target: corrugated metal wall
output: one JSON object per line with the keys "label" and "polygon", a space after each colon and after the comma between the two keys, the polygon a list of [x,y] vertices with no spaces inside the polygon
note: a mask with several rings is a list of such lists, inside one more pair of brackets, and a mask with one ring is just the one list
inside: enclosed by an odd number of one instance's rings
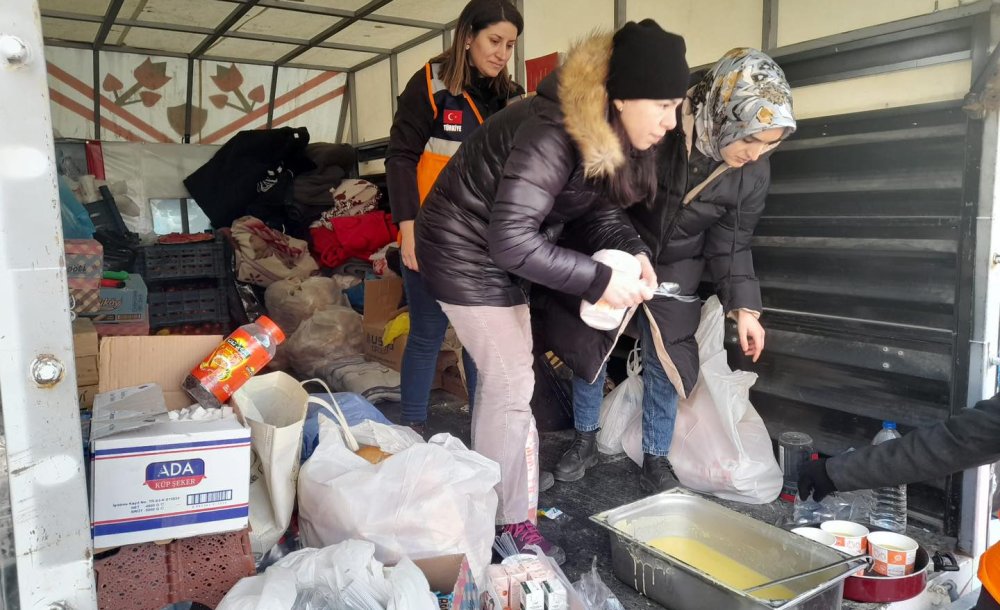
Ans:
{"label": "corrugated metal wall", "polygon": [[[767,348],[756,366],[732,351],[732,362],[760,374],[751,397],[773,437],[789,429],[812,434],[819,452],[830,455],[870,443],[884,419],[895,420],[903,431],[937,422],[966,405],[972,286],[973,221],[978,197],[980,124],[967,118],[959,101],[801,121],[796,135],[772,155],[772,184],[764,216],[756,231],[753,250],[764,301]],[[983,64],[990,15],[985,13],[894,32],[873,32],[873,36],[831,47],[775,55],[794,86],[886,72],[909,66],[972,60],[972,70]],[[910,487],[910,509],[920,520],[954,534],[959,520],[960,476]]]}
{"label": "corrugated metal wall", "polygon": [[[963,181],[966,157],[966,117],[960,108],[932,106],[802,122],[794,140],[783,145],[772,158],[772,185],[764,218],[758,226],[753,248],[766,309],[767,351],[755,369],[761,376],[754,389],[754,401],[774,436],[787,429],[810,432],[822,453],[835,454],[870,441],[883,418],[897,421],[903,428],[927,425],[947,417],[951,408],[953,383],[966,384],[953,373],[956,331],[963,315],[956,308],[958,253],[962,247]],[[944,483],[914,499],[914,508],[937,520],[944,516]]]}

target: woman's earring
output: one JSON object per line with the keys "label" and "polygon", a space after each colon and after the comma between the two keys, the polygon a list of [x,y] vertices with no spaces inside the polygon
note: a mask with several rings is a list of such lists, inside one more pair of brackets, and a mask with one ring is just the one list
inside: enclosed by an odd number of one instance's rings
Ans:
{"label": "woman's earring", "polygon": [[618,111],[618,112],[622,112],[624,107],[624,103],[616,103],[615,106]]}
{"label": "woman's earring", "polygon": [[466,44],[465,47],[466,50],[469,50],[470,49],[470,45],[468,44]]}

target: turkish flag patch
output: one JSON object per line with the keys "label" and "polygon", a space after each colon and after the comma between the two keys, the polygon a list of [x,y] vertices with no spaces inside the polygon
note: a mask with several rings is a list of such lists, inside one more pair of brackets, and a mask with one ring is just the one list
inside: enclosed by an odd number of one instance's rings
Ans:
{"label": "turkish flag patch", "polygon": [[461,125],[463,122],[463,112],[458,110],[446,110],[444,114],[444,124],[449,125]]}

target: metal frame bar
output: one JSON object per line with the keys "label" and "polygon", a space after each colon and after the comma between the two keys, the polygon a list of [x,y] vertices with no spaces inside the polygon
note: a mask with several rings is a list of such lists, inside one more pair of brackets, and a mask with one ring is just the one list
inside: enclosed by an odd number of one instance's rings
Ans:
{"label": "metal frame bar", "polygon": [[[116,19],[112,25],[181,33],[196,34],[210,36],[216,33],[217,29],[188,25],[184,25],[128,19]],[[235,30],[225,31],[222,37],[299,46],[308,41],[298,38],[252,33]],[[321,48],[372,53],[390,53],[391,49],[361,45],[344,44],[328,42],[321,42],[313,46]],[[42,11],[42,17],[97,23],[103,23],[102,19],[98,16],[57,11]]]}
{"label": "metal frame bar", "polygon": [[[526,86],[526,64],[524,36],[522,35],[517,37],[515,44],[515,51],[514,56],[515,62],[514,81],[522,86]],[[515,0],[515,5],[518,11],[523,17],[524,11],[524,0]]]}
{"label": "metal frame bar", "polygon": [[213,33],[210,35],[195,48],[190,55],[193,59],[198,59],[208,51],[215,42],[216,42],[227,32],[244,16],[257,5],[259,0],[247,0],[236,8],[215,28]]}
{"label": "metal frame bar", "polygon": [[446,52],[450,48],[452,39],[452,33],[450,29],[442,30],[442,52]]}
{"label": "metal frame bar", "polygon": [[[9,117],[0,135],[0,149],[13,152],[0,176],[0,237],[5,247],[0,250],[0,311],[0,336],[4,337],[4,349],[0,351],[0,385],[7,464],[2,473],[9,483],[14,552],[17,568],[17,596],[21,608],[97,610],[84,462],[68,302],[58,199],[47,76],[36,0],[6,3],[0,14],[0,31],[11,38],[0,61],[0,115]],[[40,375],[42,364],[51,373]]]}
{"label": "metal frame bar", "polygon": [[359,143],[358,138],[357,103],[356,71],[348,73],[348,90],[350,106],[350,126],[351,144],[355,146]]}
{"label": "metal frame bar", "polygon": [[270,93],[268,101],[268,112],[266,125],[268,129],[272,129],[274,111],[275,107],[274,102],[276,92],[278,76],[279,71],[279,67],[276,65],[272,67],[272,72],[270,86]]}
{"label": "metal frame bar", "polygon": [[615,30],[620,28],[627,22],[627,0],[615,0],[614,5],[614,26]]}
{"label": "metal frame bar", "polygon": [[778,34],[779,6],[780,0],[763,0],[762,48],[762,50],[767,51],[777,47]]}
{"label": "metal frame bar", "polygon": [[398,75],[398,54],[396,53],[391,54],[389,59],[390,63],[390,88],[392,113],[394,116],[397,110],[399,92]]}
{"label": "metal frame bar", "polygon": [[99,50],[105,42],[116,19],[124,3],[124,0],[111,0],[113,1],[109,4],[94,42],[94,48]]}
{"label": "metal frame bar", "polygon": [[100,112],[101,108],[101,94],[99,93],[100,67],[100,51],[95,48],[92,51],[93,88],[94,88],[93,104],[94,122],[94,140],[101,140],[101,116]]}
{"label": "metal frame bar", "polygon": [[187,65],[186,99],[185,114],[183,143],[190,143],[191,139],[193,102],[193,89],[194,85],[193,76],[196,61],[192,58],[188,58]]}
{"label": "metal frame bar", "polygon": [[287,63],[317,45],[318,43],[323,42],[359,21],[368,15],[390,3],[393,0],[373,0],[354,13],[352,17],[343,20],[324,30],[309,40],[305,45],[301,45],[296,49],[291,51],[277,60],[274,64],[279,67]]}
{"label": "metal frame bar", "polygon": [[[262,0],[258,3],[258,7],[286,10],[302,13],[345,18],[353,18],[357,13],[349,10],[330,8],[278,0]],[[369,14],[364,20],[396,25],[429,29],[441,29],[443,24],[435,22],[388,16]],[[221,0],[226,2],[237,3],[242,3],[243,0]]]}
{"label": "metal frame bar", "polygon": [[345,96],[341,96],[341,106],[336,134],[336,143],[343,143],[344,137],[344,130],[350,106],[349,96],[345,100]]}

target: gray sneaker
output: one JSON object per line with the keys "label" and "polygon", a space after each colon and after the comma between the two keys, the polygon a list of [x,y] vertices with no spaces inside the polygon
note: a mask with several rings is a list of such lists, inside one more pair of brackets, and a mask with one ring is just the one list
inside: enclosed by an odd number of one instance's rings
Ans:
{"label": "gray sneaker", "polygon": [[540,471],[539,478],[539,492],[543,492],[551,489],[554,485],[555,479],[552,472],[546,471]]}

